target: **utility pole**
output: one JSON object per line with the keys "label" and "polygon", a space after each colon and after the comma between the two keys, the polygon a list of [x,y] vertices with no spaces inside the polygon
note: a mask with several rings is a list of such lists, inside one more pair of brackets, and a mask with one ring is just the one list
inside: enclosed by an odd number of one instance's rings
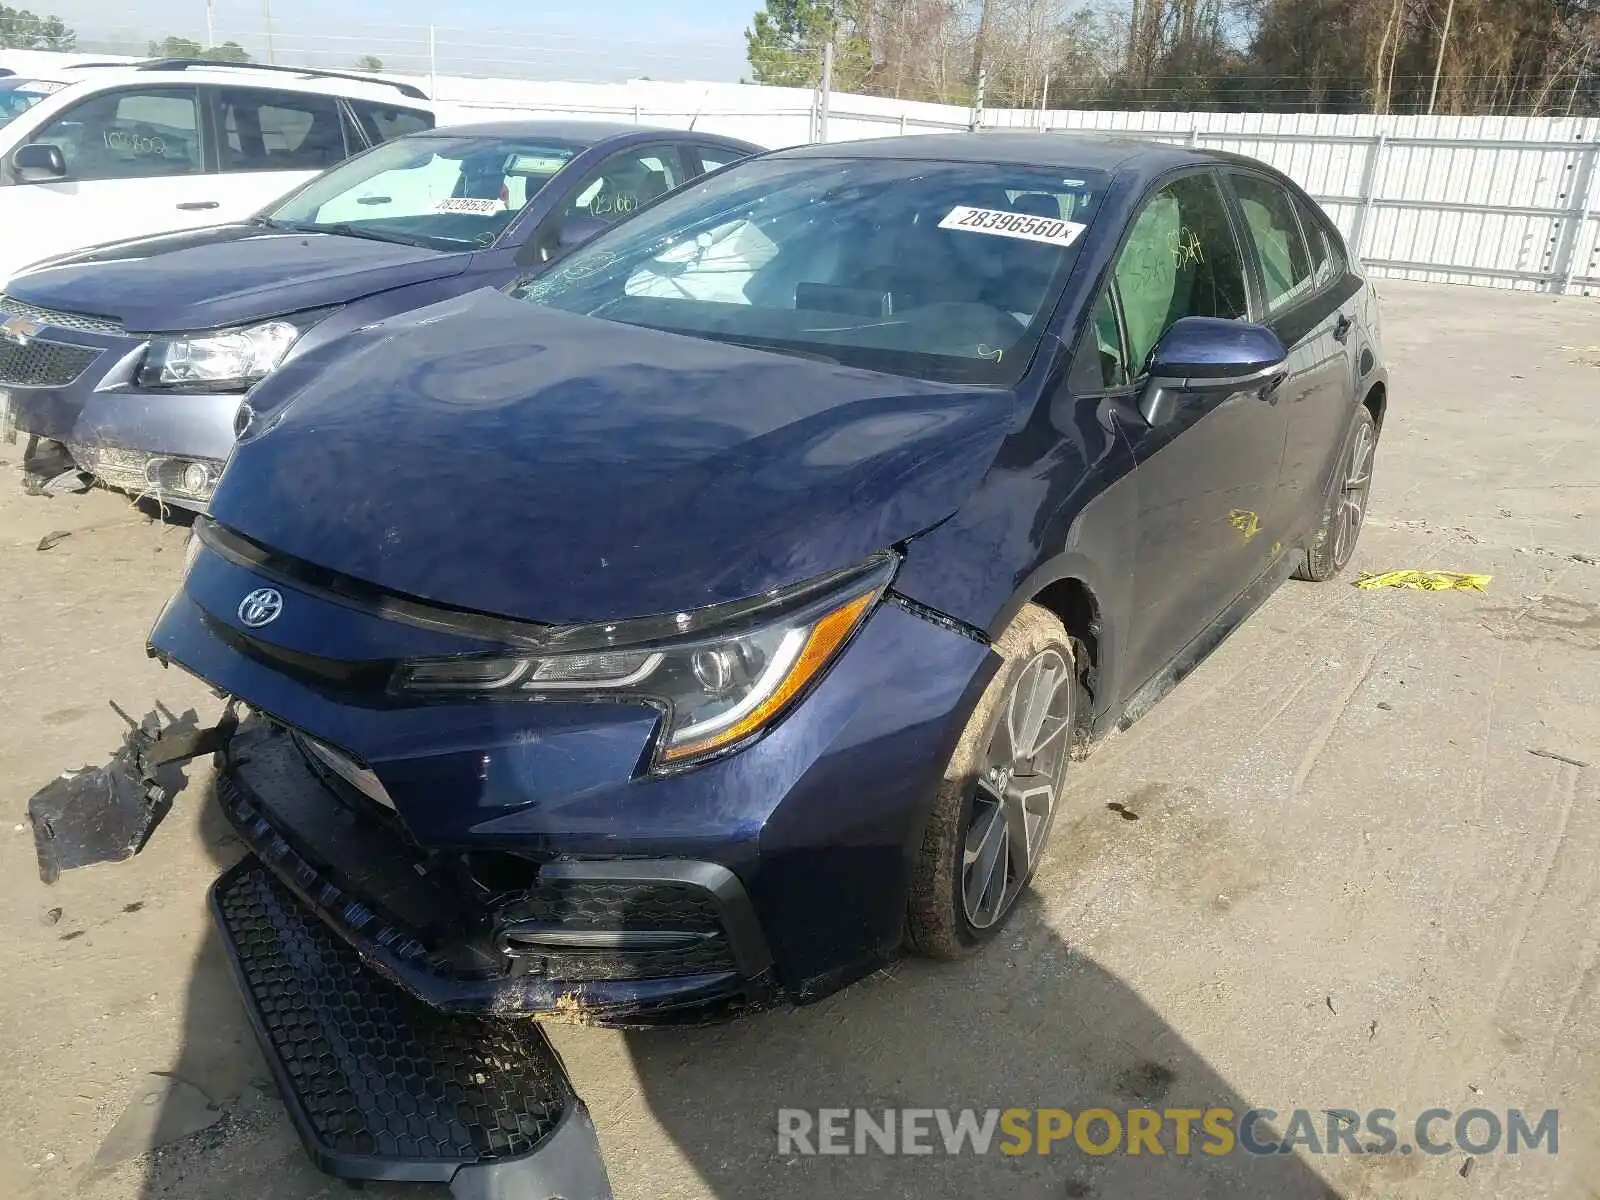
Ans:
{"label": "utility pole", "polygon": [[[430,98],[437,99],[436,80],[437,69],[436,36],[435,26],[431,23],[428,27],[428,43],[429,83],[428,90]],[[635,122],[637,124],[637,112]]]}
{"label": "utility pole", "polygon": [[1441,31],[1440,42],[1427,110],[1428,115],[1433,115],[1447,46],[1452,23],[1455,0],[1448,0],[1443,26]]}
{"label": "utility pole", "polygon": [[205,16],[206,36],[205,47],[209,49],[217,44],[215,38],[213,0],[205,0]]}
{"label": "utility pole", "polygon": [[268,62],[269,65],[275,65],[275,57],[272,30],[272,18],[270,0],[262,0],[263,11],[265,23],[266,46]]}
{"label": "utility pole", "polygon": [[1039,111],[1039,125],[1041,129],[1045,126],[1050,75],[1048,68],[1044,74],[1041,91]]}
{"label": "utility pole", "polygon": [[824,143],[828,141],[828,127],[834,56],[833,36],[830,28],[830,36],[824,44],[820,88],[818,127],[818,140]]}

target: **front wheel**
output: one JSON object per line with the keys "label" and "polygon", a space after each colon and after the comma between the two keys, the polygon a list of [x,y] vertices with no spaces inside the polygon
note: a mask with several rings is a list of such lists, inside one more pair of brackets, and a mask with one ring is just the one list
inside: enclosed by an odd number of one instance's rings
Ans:
{"label": "front wheel", "polygon": [[1355,416],[1333,489],[1315,538],[1307,552],[1306,561],[1295,574],[1296,578],[1323,583],[1338,575],[1349,562],[1360,534],[1368,506],[1377,438],[1377,428],[1371,412],[1362,406]]}
{"label": "front wheel", "polygon": [[1073,747],[1077,684],[1073,652],[1066,630],[1049,610],[1028,604],[994,645],[1005,661],[970,716],[937,792],[912,886],[907,920],[914,946],[926,956],[948,959],[963,958],[995,934],[1010,916],[1033,875],[1049,832]]}

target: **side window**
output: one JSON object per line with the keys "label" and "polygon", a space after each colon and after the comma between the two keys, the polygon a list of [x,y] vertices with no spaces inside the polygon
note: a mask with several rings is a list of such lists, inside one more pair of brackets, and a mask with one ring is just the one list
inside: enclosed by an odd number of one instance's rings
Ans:
{"label": "side window", "polygon": [[1279,186],[1260,176],[1237,174],[1232,177],[1250,236],[1257,250],[1268,316],[1276,315],[1291,306],[1313,289],[1311,265],[1291,196]]}
{"label": "side window", "polygon": [[216,88],[221,137],[220,158],[223,172],[270,171],[321,171],[342,161],[356,148],[347,145],[343,117],[337,100],[313,94],[250,89]]}
{"label": "side window", "polygon": [[1241,319],[1249,315],[1242,260],[1216,179],[1208,173],[1185,176],[1160,189],[1136,216],[1112,272],[1120,299],[1129,356],[1124,368],[1130,377],[1142,374],[1152,350],[1168,327],[1183,316]]}
{"label": "side window", "polygon": [[748,156],[723,147],[702,145],[692,147],[693,152],[698,158],[701,172],[708,173]]}
{"label": "side window", "polygon": [[64,113],[34,136],[34,141],[59,146],[65,159],[68,180],[83,181],[169,177],[201,172],[203,165],[196,89],[184,87],[126,89],[94,95]]}
{"label": "side window", "polygon": [[1131,381],[1125,362],[1122,336],[1115,306],[1113,286],[1108,285],[1102,292],[1073,363],[1069,386],[1075,394],[1085,394],[1122,387]]}
{"label": "side window", "polygon": [[649,146],[620,152],[604,160],[578,187],[569,200],[564,215],[566,219],[578,217],[598,219],[610,224],[623,219],[648,202],[680,185],[684,178],[675,152],[671,147]]}
{"label": "side window", "polygon": [[1344,271],[1344,264],[1337,246],[1337,241],[1328,231],[1324,218],[1309,205],[1297,198],[1295,202],[1300,218],[1300,223],[1307,236],[1314,289],[1319,289],[1330,283]]}
{"label": "side window", "polygon": [[434,115],[424,111],[363,101],[351,101],[369,139],[374,145],[398,137],[435,128]]}

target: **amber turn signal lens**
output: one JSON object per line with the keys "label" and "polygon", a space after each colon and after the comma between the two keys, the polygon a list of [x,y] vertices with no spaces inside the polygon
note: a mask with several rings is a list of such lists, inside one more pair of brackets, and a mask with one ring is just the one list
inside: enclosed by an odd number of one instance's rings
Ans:
{"label": "amber turn signal lens", "polygon": [[760,729],[778,715],[797,694],[827,665],[867,614],[879,593],[875,590],[858,596],[820,618],[812,627],[805,644],[791,669],[767,697],[735,723],[707,738],[691,743],[664,747],[660,760],[665,763],[700,757],[741,740]]}

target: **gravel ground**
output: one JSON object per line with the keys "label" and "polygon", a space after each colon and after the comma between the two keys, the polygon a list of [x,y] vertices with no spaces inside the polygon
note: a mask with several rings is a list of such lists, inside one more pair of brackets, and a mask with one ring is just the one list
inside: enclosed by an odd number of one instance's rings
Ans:
{"label": "gravel ground", "polygon": [[[1382,285],[1393,387],[1370,523],[1345,581],[1286,587],[1148,717],[1082,763],[1033,895],[1001,942],[961,967],[906,961],[816,1006],[707,1030],[633,1035],[560,1027],[552,1035],[594,1113],[621,1198],[888,1196],[943,1197],[1600,1197],[1600,875],[1600,418],[1600,309],[1591,301],[1397,283]],[[268,1082],[208,923],[205,887],[239,853],[207,802],[209,768],[197,765],[171,819],[139,858],[39,884],[24,815],[27,796],[61,770],[103,760],[120,738],[108,698],[139,715],[157,702],[209,718],[219,706],[198,683],[145,660],[142,638],[179,574],[185,528],[156,521],[112,493],[38,500],[0,486],[0,922],[0,1061],[15,1100],[0,1113],[0,1194],[102,1200],[309,1200],[345,1191],[310,1168]],[[1450,1155],[1090,1156],[1068,1146],[1047,1157],[779,1157],[773,1136],[779,1107],[1108,1106],[1396,1109],[1400,1127],[1425,1108],[1560,1109],[1560,1153]],[[1354,572],[1405,567],[1492,573],[1487,593],[1358,591]],[[367,1195],[443,1199],[442,1188],[372,1188]],[[14,471],[21,446],[0,446]]]}

